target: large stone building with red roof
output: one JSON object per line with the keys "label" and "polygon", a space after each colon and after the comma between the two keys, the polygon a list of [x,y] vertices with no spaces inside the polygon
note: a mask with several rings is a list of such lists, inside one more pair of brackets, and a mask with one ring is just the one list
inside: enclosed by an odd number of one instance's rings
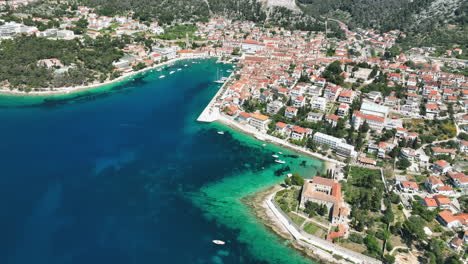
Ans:
{"label": "large stone building with red roof", "polygon": [[312,179],[306,180],[301,194],[301,198],[300,207],[304,208],[307,201],[310,201],[321,205],[325,205],[331,213],[331,223],[344,223],[349,215],[349,209],[346,207],[344,205],[343,199],[341,195],[341,185],[334,180],[321,177],[315,177]]}

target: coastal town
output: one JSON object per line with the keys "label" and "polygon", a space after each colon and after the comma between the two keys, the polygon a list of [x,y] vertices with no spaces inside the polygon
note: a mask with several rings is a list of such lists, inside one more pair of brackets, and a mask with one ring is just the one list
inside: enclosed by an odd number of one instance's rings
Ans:
{"label": "coastal town", "polygon": [[[134,19],[131,15],[110,17],[97,15],[91,7],[79,6],[69,16],[48,18],[30,17],[35,25],[3,20],[0,26],[0,41],[9,40],[22,35],[58,40],[78,40],[106,38],[122,39],[132,36],[119,50],[119,55],[112,63],[112,74],[77,86],[27,89],[14,86],[9,80],[0,80],[1,92],[34,93],[63,93],[104,84],[180,59],[218,58],[221,63],[231,62],[235,67],[229,78],[217,80],[224,84],[197,120],[204,122],[218,121],[253,135],[262,142],[279,144],[324,160],[328,167],[318,175],[284,174],[285,181],[265,202],[273,217],[304,249],[331,256],[330,263],[416,263],[445,258],[447,263],[461,263],[467,259],[468,241],[468,164],[466,160],[468,149],[468,78],[456,71],[467,67],[468,61],[452,58],[468,51],[458,48],[447,50],[443,57],[431,57],[432,47],[399,51],[392,48],[406,35],[396,30],[382,33],[369,29],[350,30],[346,24],[336,21],[343,36],[339,38],[325,32],[293,31],[278,27],[261,27],[252,22],[231,20],[219,17],[204,23],[166,27],[155,21],[146,24]],[[78,65],[52,57],[38,60],[37,65],[57,75],[73,71]],[[278,153],[272,157],[277,166],[287,166]],[[185,27],[173,38],[167,38],[175,27]],[[54,26],[39,30],[41,24]],[[84,25],[85,30],[75,30]]]}

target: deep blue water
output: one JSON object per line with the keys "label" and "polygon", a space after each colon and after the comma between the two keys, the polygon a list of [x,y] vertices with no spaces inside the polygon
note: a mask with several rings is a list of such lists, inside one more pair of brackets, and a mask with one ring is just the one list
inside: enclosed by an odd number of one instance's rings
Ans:
{"label": "deep blue water", "polygon": [[[17,98],[5,96],[0,98],[0,105],[11,105],[0,109],[0,148],[1,154],[0,197],[0,263],[16,264],[31,263],[42,264],[69,263],[265,263],[279,261],[258,258],[251,245],[239,239],[241,231],[218,222],[207,216],[207,211],[190,201],[195,196],[205,197],[199,190],[224,178],[249,173],[254,174],[276,166],[271,158],[271,150],[248,145],[254,141],[231,130],[222,137],[215,132],[223,128],[219,125],[200,124],[194,121],[219,86],[213,83],[218,67],[225,71],[231,66],[215,64],[213,59],[196,64],[188,63],[188,67],[171,75],[165,70],[166,78],[159,79],[160,72],[147,73],[134,80],[93,92],[83,92],[73,96],[57,97],[45,102],[40,98]],[[302,258],[284,245],[282,241],[273,236],[272,241],[302,262]],[[209,242],[218,238],[229,240],[228,245],[222,248]],[[254,223],[266,236],[267,232],[259,223]],[[281,180],[268,176],[269,183]],[[184,61],[174,66],[183,68]]]}

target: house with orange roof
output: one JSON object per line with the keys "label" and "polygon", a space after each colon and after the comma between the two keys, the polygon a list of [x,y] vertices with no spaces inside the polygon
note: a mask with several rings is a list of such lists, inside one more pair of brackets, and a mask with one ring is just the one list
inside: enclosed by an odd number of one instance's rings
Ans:
{"label": "house with orange roof", "polygon": [[356,96],[356,92],[350,89],[345,89],[340,92],[338,97],[338,101],[342,103],[351,104]]}
{"label": "house with orange roof", "polygon": [[291,107],[286,107],[285,111],[284,116],[291,119],[297,116],[298,110],[297,108]]}
{"label": "house with orange roof", "polygon": [[425,106],[426,112],[426,116],[431,117],[435,117],[439,112],[439,108],[438,104],[431,103],[427,103]]}
{"label": "house with orange roof", "polygon": [[377,164],[376,160],[375,160],[371,158],[363,157],[359,157],[358,160],[358,162],[364,165],[370,165],[375,166]]}
{"label": "house with orange roof", "polygon": [[399,182],[399,189],[404,192],[408,193],[412,193],[419,192],[419,187],[417,183],[412,181],[403,181]]}
{"label": "house with orange roof", "polygon": [[438,205],[435,199],[433,198],[425,197],[424,199],[423,197],[422,204],[430,210],[433,210],[437,208],[438,206]]}
{"label": "house with orange roof", "polygon": [[458,237],[458,235],[455,235],[451,240],[449,243],[450,247],[456,251],[460,251],[462,248],[463,240]]}
{"label": "house with orange roof", "polygon": [[446,174],[450,179],[451,183],[456,187],[461,189],[464,194],[468,193],[468,176],[463,173],[459,172],[460,173],[450,172]]}
{"label": "house with orange roof", "polygon": [[432,166],[432,169],[434,172],[444,174],[451,170],[451,166],[450,165],[447,161],[443,160],[437,160],[439,161],[435,161]]}
{"label": "house with orange roof", "polygon": [[339,116],[332,114],[325,116],[325,121],[329,123],[334,127],[337,125],[338,121],[340,118]]}
{"label": "house with orange roof", "polygon": [[432,175],[428,177],[425,182],[425,187],[427,188],[429,192],[434,193],[438,193],[438,188],[444,186],[443,182],[438,178],[434,175]]}
{"label": "house with orange roof", "polygon": [[305,137],[311,134],[312,131],[309,129],[303,128],[299,126],[294,126],[292,129],[291,134],[291,138],[295,140],[301,140]]}
{"label": "house with orange roof", "polygon": [[244,112],[240,112],[237,118],[238,121],[243,122],[248,122],[251,116],[249,113]]}
{"label": "house with orange roof", "polygon": [[454,158],[456,154],[456,150],[452,149],[446,149],[438,147],[431,147],[433,155],[448,155],[452,158]]}
{"label": "house with orange roof", "polygon": [[336,239],[341,238],[345,236],[345,234],[340,232],[331,232],[326,235],[326,240],[332,242],[334,242]]}
{"label": "house with orange roof", "polygon": [[439,212],[436,219],[438,220],[440,224],[446,227],[453,229],[457,229],[468,224],[468,214],[466,213],[462,213],[455,215],[450,211],[446,210]]}
{"label": "house with orange roof", "polygon": [[352,123],[355,129],[359,129],[361,125],[366,121],[370,128],[378,132],[381,132],[384,127],[385,123],[385,118],[383,117],[378,116],[370,114],[364,114],[360,111],[357,110],[353,112]]}
{"label": "house with orange roof", "polygon": [[337,115],[341,117],[346,117],[344,116],[348,115],[350,107],[349,108],[349,104],[341,103],[338,107],[337,111]]}
{"label": "house with orange roof", "polygon": [[444,209],[449,209],[451,204],[451,200],[447,197],[443,195],[435,195],[433,198],[435,199],[439,208]]}
{"label": "house with orange roof", "polygon": [[284,135],[289,126],[288,124],[281,122],[277,122],[275,126],[275,131],[279,133]]}
{"label": "house with orange roof", "polygon": [[259,113],[252,113],[251,116],[249,120],[249,124],[255,128],[261,131],[265,131],[267,130],[267,126],[270,121],[269,117]]}

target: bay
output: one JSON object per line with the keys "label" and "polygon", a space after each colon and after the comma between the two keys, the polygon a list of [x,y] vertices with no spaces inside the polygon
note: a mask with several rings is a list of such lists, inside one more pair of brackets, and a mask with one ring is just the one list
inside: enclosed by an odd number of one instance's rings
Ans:
{"label": "bay", "polygon": [[[219,70],[227,77],[231,65],[217,64],[211,60],[180,61],[159,71],[153,70],[113,85],[67,95],[45,96],[0,96],[0,144],[2,172],[0,178],[0,263],[269,263],[312,263],[288,246],[287,242],[270,233],[242,202],[241,198],[283,181],[284,175],[276,177],[275,172],[286,165],[276,164],[271,155],[279,151],[291,156],[284,158],[292,172],[297,172],[306,177],[311,177],[324,166],[320,161],[299,155],[273,145],[262,146],[262,142],[219,124],[204,124],[194,121],[221,85],[213,83]],[[227,241],[226,246],[217,246],[210,242],[214,239]],[[220,136],[216,131],[226,131]]]}

